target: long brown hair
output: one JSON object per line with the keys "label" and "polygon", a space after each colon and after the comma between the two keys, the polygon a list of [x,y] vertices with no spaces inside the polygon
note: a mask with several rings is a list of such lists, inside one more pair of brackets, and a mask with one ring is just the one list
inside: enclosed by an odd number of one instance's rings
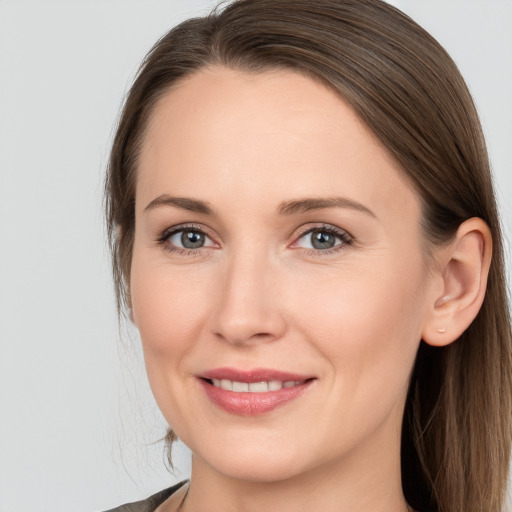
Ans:
{"label": "long brown hair", "polygon": [[[402,485],[407,500],[416,510],[447,512],[499,512],[505,495],[511,437],[512,401],[511,327],[505,284],[502,242],[487,153],[477,113],[463,78],[447,53],[427,32],[398,10],[380,0],[237,0],[213,11],[209,16],[185,21],[161,38],[148,54],[127,97],[113,143],[106,183],[106,211],[119,309],[129,304],[129,281],[135,220],[134,213],[137,161],[147,121],[157,100],[179,81],[206,66],[221,65],[251,73],[280,67],[303,73],[333,89],[348,102],[394,156],[422,199],[425,247],[449,241],[462,221],[479,216],[489,225],[493,239],[493,257],[485,300],[477,317],[460,339],[448,346],[436,349],[421,342],[410,384],[402,428]],[[169,430],[168,442],[175,437]]]}

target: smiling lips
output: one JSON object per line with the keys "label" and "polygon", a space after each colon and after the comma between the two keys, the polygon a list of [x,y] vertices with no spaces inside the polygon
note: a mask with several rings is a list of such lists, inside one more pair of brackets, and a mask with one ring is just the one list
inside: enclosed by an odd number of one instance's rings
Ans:
{"label": "smiling lips", "polygon": [[278,407],[287,403],[303,394],[316,379],[312,377],[266,369],[257,369],[249,371],[242,371],[230,368],[219,368],[200,375],[199,380],[209,399],[215,404],[230,413],[247,416],[260,415],[271,411]]}

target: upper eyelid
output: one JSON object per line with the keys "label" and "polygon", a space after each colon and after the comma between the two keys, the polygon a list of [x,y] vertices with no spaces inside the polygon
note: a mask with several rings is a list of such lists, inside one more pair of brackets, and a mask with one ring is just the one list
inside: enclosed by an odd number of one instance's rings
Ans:
{"label": "upper eyelid", "polygon": [[208,236],[213,239],[216,235],[213,235],[211,230],[203,225],[198,225],[194,223],[186,223],[170,227],[166,229],[162,232],[161,238],[167,238],[171,235],[183,231],[197,231],[202,233]]}
{"label": "upper eyelid", "polygon": [[295,240],[296,240],[309,233],[315,231],[320,231],[324,230],[326,231],[333,232],[341,236],[345,236],[351,239],[354,239],[353,235],[345,229],[335,226],[331,224],[322,223],[321,225],[307,227],[303,229],[295,236]]}

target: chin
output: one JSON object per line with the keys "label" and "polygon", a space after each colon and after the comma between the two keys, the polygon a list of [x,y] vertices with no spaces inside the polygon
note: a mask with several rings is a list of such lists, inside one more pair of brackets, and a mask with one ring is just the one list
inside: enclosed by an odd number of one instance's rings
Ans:
{"label": "chin", "polygon": [[286,480],[298,475],[306,469],[301,464],[304,460],[300,444],[287,447],[282,443],[275,443],[258,439],[250,441],[245,440],[237,442],[226,443],[212,439],[210,446],[190,446],[193,454],[193,472],[195,464],[201,466],[205,464],[216,472],[233,479],[257,483],[268,483]]}
{"label": "chin", "polygon": [[305,470],[298,465],[296,457],[287,458],[281,453],[278,458],[274,457],[261,449],[256,456],[252,457],[248,454],[239,454],[233,457],[225,454],[213,460],[206,461],[211,467],[219,473],[227,477],[237,480],[254,483],[268,483],[279,482],[293,478]]}

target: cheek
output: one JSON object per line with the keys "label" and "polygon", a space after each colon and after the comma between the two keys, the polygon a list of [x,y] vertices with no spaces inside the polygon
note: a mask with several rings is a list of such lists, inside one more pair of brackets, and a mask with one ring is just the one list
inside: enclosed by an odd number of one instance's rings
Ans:
{"label": "cheek", "polygon": [[130,285],[134,320],[140,333],[149,376],[159,368],[163,370],[166,363],[179,361],[187,351],[191,349],[191,340],[198,340],[205,315],[205,308],[211,299],[207,294],[207,276],[192,270],[182,269],[177,272],[160,261],[154,262],[153,258],[135,250],[133,259]]}
{"label": "cheek", "polygon": [[[317,349],[333,368],[334,379],[333,386],[339,386],[353,397],[360,397],[350,403],[368,403],[362,396],[381,395],[388,388],[390,399],[402,392],[406,386],[420,340],[423,317],[423,290],[425,276],[419,259],[398,266],[393,259],[380,259],[359,272],[354,266],[350,271],[338,271],[314,281],[304,282],[304,290],[296,294],[297,300],[296,308],[301,314],[295,316],[300,322],[299,329],[309,334]],[[307,286],[307,300],[304,292]]]}
{"label": "cheek", "polygon": [[[187,394],[191,391],[183,384],[191,378],[190,359],[194,360],[194,354],[198,347],[196,342],[200,339],[205,316],[205,307],[211,299],[205,296],[205,276],[192,275],[190,271],[173,272],[169,265],[155,264],[145,253],[139,254],[134,250],[131,278],[131,293],[134,318],[141,338],[146,370],[150,386],[157,403],[168,423],[181,432],[188,430],[180,424],[184,416],[180,411],[186,410],[194,397]],[[176,393],[171,390],[181,390]]]}

